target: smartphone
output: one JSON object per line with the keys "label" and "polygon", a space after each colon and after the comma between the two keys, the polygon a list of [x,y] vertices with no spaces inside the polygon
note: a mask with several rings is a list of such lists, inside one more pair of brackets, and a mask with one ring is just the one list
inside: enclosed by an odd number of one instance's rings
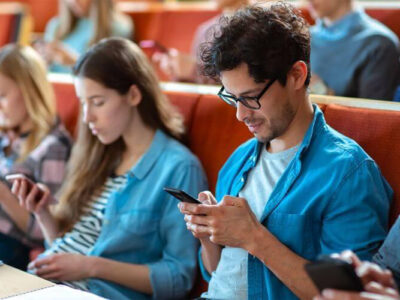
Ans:
{"label": "smartphone", "polygon": [[189,195],[183,191],[178,189],[167,187],[162,188],[167,192],[172,195],[180,201],[190,203],[196,204],[200,204],[202,203],[198,200]]}
{"label": "smartphone", "polygon": [[12,186],[12,185],[9,181],[5,179],[5,177],[0,176],[0,182],[1,182],[6,185],[10,190]]}
{"label": "smartphone", "polygon": [[152,50],[156,52],[166,53],[168,52],[168,48],[162,45],[158,42],[154,40],[143,40],[139,42],[139,46],[143,49],[148,49]]}
{"label": "smartphone", "polygon": [[355,272],[354,267],[350,264],[342,260],[330,257],[324,256],[315,261],[305,265],[305,270],[314,283],[317,288],[321,291],[325,289],[336,289],[340,290],[360,292],[364,290],[364,288],[360,278],[359,278]]}
{"label": "smartphone", "polygon": [[[34,186],[35,184],[35,182],[26,175],[21,173],[16,173],[18,174],[13,174],[7,175],[6,174],[5,179],[12,184],[14,180],[18,180],[17,179],[21,180],[25,180],[25,181],[27,184],[27,193],[29,193]],[[38,202],[41,199],[44,193],[40,188],[39,191],[35,198]]]}

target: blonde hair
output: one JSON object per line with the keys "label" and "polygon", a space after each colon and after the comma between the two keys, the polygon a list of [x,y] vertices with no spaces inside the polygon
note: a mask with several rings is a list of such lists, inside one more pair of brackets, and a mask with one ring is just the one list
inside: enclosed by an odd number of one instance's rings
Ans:
{"label": "blonde hair", "polygon": [[[89,18],[93,23],[94,32],[89,42],[89,45],[92,45],[104,38],[111,36],[112,32],[112,20],[116,17],[115,6],[113,0],[91,0],[91,3],[89,13]],[[59,0],[59,12],[58,16],[59,20],[55,35],[55,40],[63,40],[67,36],[74,30],[79,18],[74,15],[64,0]]]}
{"label": "blonde hair", "polygon": [[10,44],[0,49],[0,73],[14,81],[20,90],[22,95],[27,112],[33,124],[33,127],[25,142],[23,144],[19,156],[18,161],[23,161],[32,150],[36,148],[44,137],[51,131],[56,119],[56,114],[55,99],[53,89],[47,78],[47,72],[45,63],[37,52],[32,48],[28,46],[22,46],[14,44]]}
{"label": "blonde hair", "polygon": [[[138,111],[142,121],[150,128],[161,130],[173,138],[180,139],[184,133],[183,118],[174,108],[162,92],[157,78],[149,61],[137,45],[128,40],[120,38],[110,38],[101,41],[80,58],[74,69],[74,74],[80,78],[88,78],[95,81],[108,88],[116,90],[120,95],[125,95],[132,85],[136,85],[141,92],[142,100],[138,106]],[[61,232],[67,232],[79,218],[82,213],[82,208],[90,201],[92,196],[100,189],[106,180],[115,170],[121,161],[125,146],[122,137],[112,144],[106,145],[102,144],[96,137],[92,135],[87,125],[81,120],[77,142],[74,146],[67,170],[66,179],[59,193],[59,201],[54,211]]]}

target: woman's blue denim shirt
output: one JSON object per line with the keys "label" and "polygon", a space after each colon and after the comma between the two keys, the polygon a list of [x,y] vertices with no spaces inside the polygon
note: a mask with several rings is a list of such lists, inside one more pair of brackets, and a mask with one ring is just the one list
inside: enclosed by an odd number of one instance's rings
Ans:
{"label": "woman's blue denim shirt", "polygon": [[149,267],[151,284],[154,292],[153,296],[143,294],[112,282],[96,279],[89,279],[89,290],[94,293],[110,299],[179,299],[184,297],[191,288],[196,274],[196,257],[198,246],[198,242],[187,229],[182,215],[177,208],[177,200],[162,190],[164,186],[168,186],[181,189],[194,196],[207,188],[205,176],[198,159],[185,147],[159,130],[158,130],[149,149],[138,163],[130,171],[126,185],[111,195],[107,205],[101,233],[90,254],[122,262],[137,264],[144,264]]}
{"label": "woman's blue denim shirt", "polygon": [[[315,260],[319,254],[329,254],[351,249],[363,259],[371,259],[385,237],[387,232],[389,208],[393,193],[392,189],[382,175],[377,165],[363,149],[353,141],[334,130],[326,124],[323,114],[314,104],[314,117],[296,155],[280,178],[270,196],[260,222],[278,239],[296,254],[308,260]],[[237,196],[246,182],[249,172],[256,164],[263,145],[255,139],[251,139],[236,150],[220,171],[217,185],[216,196],[219,201],[225,195]],[[248,299],[298,299],[295,295],[256,257],[248,255]],[[201,264],[204,277],[208,279],[209,275]]]}

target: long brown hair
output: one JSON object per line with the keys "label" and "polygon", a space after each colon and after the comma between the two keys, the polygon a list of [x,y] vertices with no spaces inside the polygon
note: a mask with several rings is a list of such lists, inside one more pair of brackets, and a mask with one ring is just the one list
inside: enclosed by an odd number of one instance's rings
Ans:
{"label": "long brown hair", "polygon": [[41,141],[51,130],[54,125],[56,118],[55,98],[52,86],[47,79],[47,73],[45,63],[38,53],[32,48],[28,46],[22,46],[14,44],[10,44],[0,49],[0,72],[7,77],[14,81],[17,85],[21,92],[26,109],[33,126],[32,130],[23,144],[20,151],[18,161],[24,161],[29,153],[37,147]]}
{"label": "long brown hair", "polygon": [[[89,19],[91,19],[93,23],[94,32],[89,42],[89,45],[92,45],[104,38],[111,36],[112,32],[112,22],[117,14],[115,10],[115,5],[113,0],[91,0],[91,3],[89,13]],[[58,16],[59,20],[57,30],[56,28],[55,38],[58,40],[63,40],[67,36],[74,30],[79,18],[75,16],[64,0],[59,0],[59,12]]]}
{"label": "long brown hair", "polygon": [[[120,95],[125,95],[133,84],[141,91],[142,99],[138,106],[139,115],[145,124],[152,129],[160,129],[171,137],[178,139],[182,137],[184,130],[182,117],[173,107],[162,92],[157,78],[147,58],[137,45],[128,40],[120,38],[110,38],[101,41],[80,58],[74,68],[74,74],[79,78],[87,78],[95,81],[108,88],[116,90]],[[59,203],[55,209],[55,214],[58,220],[62,232],[67,232],[81,216],[84,205],[90,201],[93,194],[97,192],[120,163],[125,146],[121,137],[112,144],[105,145],[92,135],[87,125],[81,119],[77,141],[74,146],[67,170],[66,179],[60,191]]]}

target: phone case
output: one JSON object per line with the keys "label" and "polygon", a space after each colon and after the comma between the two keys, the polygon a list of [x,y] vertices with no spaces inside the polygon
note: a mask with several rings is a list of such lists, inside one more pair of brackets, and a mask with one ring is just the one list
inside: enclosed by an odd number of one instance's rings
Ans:
{"label": "phone case", "polygon": [[328,259],[325,258],[305,265],[305,269],[317,288],[321,291],[328,288],[330,289],[334,289],[350,291],[363,291],[364,289],[362,283],[360,279],[356,274],[354,270],[353,266],[348,263],[341,260],[332,258]]}

